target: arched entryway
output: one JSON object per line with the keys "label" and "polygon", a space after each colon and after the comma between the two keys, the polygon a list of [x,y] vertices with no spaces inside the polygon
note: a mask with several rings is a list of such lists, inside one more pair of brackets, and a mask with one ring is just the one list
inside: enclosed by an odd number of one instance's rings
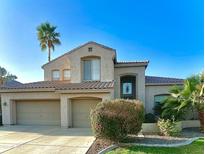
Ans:
{"label": "arched entryway", "polygon": [[120,92],[121,98],[128,99],[136,99],[136,76],[132,75],[124,75],[126,76],[121,76],[120,79]]}

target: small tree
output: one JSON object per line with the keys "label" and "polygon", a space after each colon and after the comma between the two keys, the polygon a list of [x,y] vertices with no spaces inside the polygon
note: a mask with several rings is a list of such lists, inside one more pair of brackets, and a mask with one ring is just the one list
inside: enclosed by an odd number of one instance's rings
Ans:
{"label": "small tree", "polygon": [[115,141],[119,141],[125,138],[129,134],[138,134],[138,133],[141,129],[142,124],[144,120],[144,108],[141,102],[136,100],[130,100],[118,99],[116,100],[104,101],[98,104],[95,109],[91,111],[91,120],[92,128],[96,137],[99,138],[103,138]]}
{"label": "small tree", "polygon": [[7,81],[12,80],[18,79],[17,78],[16,76],[11,74],[8,72],[7,71],[5,68],[1,67],[0,68],[0,85]]}

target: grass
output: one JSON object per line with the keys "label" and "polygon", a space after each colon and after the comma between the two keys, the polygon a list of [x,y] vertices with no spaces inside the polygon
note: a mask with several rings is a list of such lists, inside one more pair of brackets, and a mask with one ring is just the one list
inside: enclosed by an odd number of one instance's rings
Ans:
{"label": "grass", "polygon": [[148,147],[138,146],[134,146],[119,148],[116,149],[107,153],[108,154],[203,154],[204,152],[204,140],[205,139],[201,138],[192,143],[192,144],[184,146],[172,148],[156,147]]}

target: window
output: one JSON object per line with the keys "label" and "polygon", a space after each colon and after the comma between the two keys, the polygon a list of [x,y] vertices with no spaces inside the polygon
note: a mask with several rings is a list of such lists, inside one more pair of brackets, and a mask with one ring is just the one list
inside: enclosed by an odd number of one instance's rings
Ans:
{"label": "window", "polygon": [[169,95],[167,94],[163,94],[159,95],[156,95],[154,96],[154,100],[155,104],[158,103],[160,103],[166,99]]}
{"label": "window", "polygon": [[168,94],[162,94],[158,95],[155,95],[154,98],[154,108],[153,106],[154,115],[159,116],[161,115],[162,111],[162,106],[161,102],[162,102],[170,95]]}
{"label": "window", "polygon": [[133,94],[132,93],[132,83],[123,83],[123,95]]}
{"label": "window", "polygon": [[128,99],[136,99],[136,76],[130,75],[124,75],[126,76],[121,76],[120,79],[120,92],[121,98]]}
{"label": "window", "polygon": [[66,69],[68,70],[63,70],[63,79],[66,80],[70,80],[71,77],[70,70]]}
{"label": "window", "polygon": [[92,52],[92,47],[89,47],[88,50],[88,52]]}
{"label": "window", "polygon": [[59,70],[53,70],[52,73],[52,79],[55,80],[60,80],[60,74]]}
{"label": "window", "polygon": [[87,60],[83,60],[83,80],[100,80],[100,59],[89,59]]}

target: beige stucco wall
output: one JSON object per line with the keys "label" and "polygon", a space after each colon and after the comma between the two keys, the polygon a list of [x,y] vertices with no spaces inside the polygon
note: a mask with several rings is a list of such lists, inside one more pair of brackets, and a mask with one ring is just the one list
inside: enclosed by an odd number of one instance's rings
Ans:
{"label": "beige stucco wall", "polygon": [[115,81],[115,85],[114,90],[115,88],[115,95],[114,93],[115,98],[120,98],[120,77],[126,75],[135,75],[136,77],[136,95],[137,99],[140,99],[144,104],[145,102],[145,66],[137,66],[139,67],[135,66],[137,67],[115,67],[114,72]]}
{"label": "beige stucco wall", "polygon": [[50,63],[47,65],[45,65],[44,70],[44,80],[47,81],[51,81],[52,79],[52,71],[55,70],[59,70],[60,72],[60,80],[63,80],[63,70],[66,69],[71,69],[70,64],[70,60],[68,56],[69,55],[64,55],[66,56],[63,56],[56,60],[51,63]]}
{"label": "beige stucco wall", "polygon": [[[101,81],[110,81],[114,79],[114,66],[113,59],[115,56],[115,52],[112,50],[107,49],[95,44],[91,43],[84,46],[76,50],[57,59],[44,66],[44,79],[47,80],[52,80],[52,70],[59,69],[60,71],[61,80],[63,80],[63,74],[62,74],[64,69],[70,69],[71,71],[71,82],[74,83],[78,83],[82,81],[82,79],[81,58],[85,57],[94,56],[100,57],[101,67],[101,73],[100,78],[101,76]],[[88,52],[88,48],[91,47],[93,48],[92,52]]]}
{"label": "beige stucco wall", "polygon": [[166,85],[162,85],[158,86],[156,85],[154,86],[146,86],[145,91],[146,92],[145,97],[146,95],[145,100],[145,107],[146,113],[153,113],[154,101],[154,97],[155,95],[164,94],[169,94],[169,92],[168,92],[171,86]]}

